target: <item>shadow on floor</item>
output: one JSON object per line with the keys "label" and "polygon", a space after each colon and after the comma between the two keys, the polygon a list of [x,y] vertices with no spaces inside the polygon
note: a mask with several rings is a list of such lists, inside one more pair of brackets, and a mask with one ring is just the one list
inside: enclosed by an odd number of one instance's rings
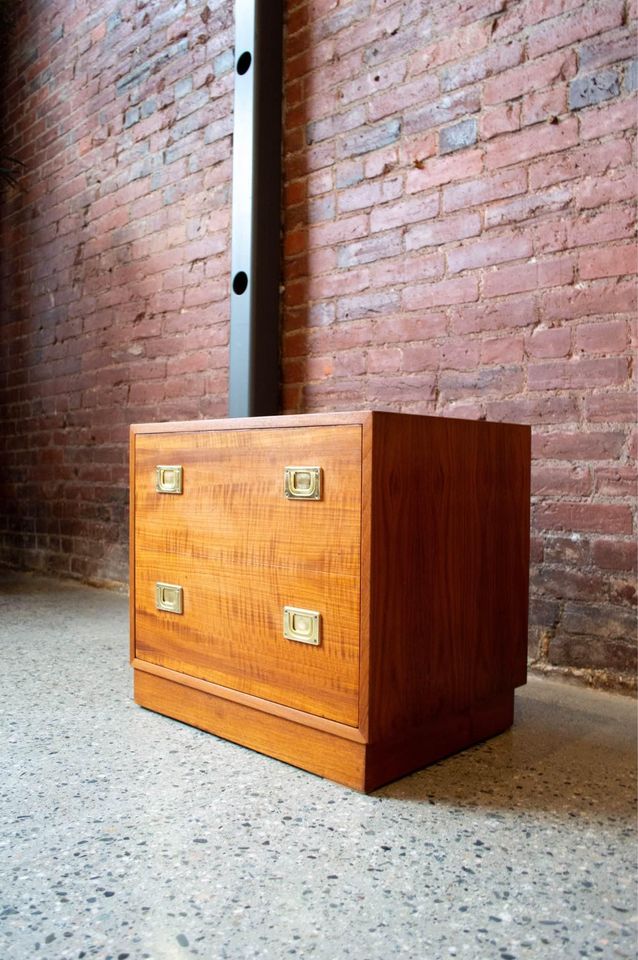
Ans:
{"label": "shadow on floor", "polygon": [[509,810],[514,809],[540,811],[593,822],[602,816],[635,821],[636,747],[635,703],[631,700],[535,678],[516,698],[515,727],[502,735],[379,790],[376,795],[420,802],[452,804],[461,808],[476,807]]}

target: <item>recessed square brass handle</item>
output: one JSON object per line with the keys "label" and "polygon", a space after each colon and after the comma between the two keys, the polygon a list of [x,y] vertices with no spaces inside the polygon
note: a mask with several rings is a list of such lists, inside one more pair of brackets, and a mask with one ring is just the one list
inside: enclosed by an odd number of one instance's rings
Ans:
{"label": "recessed square brass handle", "polygon": [[283,628],[284,638],[313,645],[320,645],[320,612],[285,606]]}
{"label": "recessed square brass handle", "polygon": [[321,500],[322,472],[319,466],[285,466],[284,494],[287,499]]}
{"label": "recessed square brass handle", "polygon": [[183,467],[180,465],[156,465],[156,492],[167,494],[182,494],[183,490]]}
{"label": "recessed square brass handle", "polygon": [[156,608],[159,610],[179,614],[183,614],[183,588],[178,585],[161,582],[157,582],[155,586],[156,602]]}

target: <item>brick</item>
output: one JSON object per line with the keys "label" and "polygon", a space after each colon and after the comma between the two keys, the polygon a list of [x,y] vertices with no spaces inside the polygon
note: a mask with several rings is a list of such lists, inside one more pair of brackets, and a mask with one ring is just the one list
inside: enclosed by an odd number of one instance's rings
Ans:
{"label": "brick", "polygon": [[521,125],[521,102],[500,104],[489,110],[485,110],[479,119],[479,130],[481,139],[485,141],[501,134],[518,130]]}
{"label": "brick", "polygon": [[364,169],[364,175],[366,179],[370,179],[390,174],[398,165],[398,149],[394,146],[389,146],[384,149],[377,151],[366,157],[363,163]]}
{"label": "brick", "polygon": [[495,270],[485,274],[483,282],[483,296],[487,298],[495,296],[504,296],[509,294],[570,284],[573,280],[574,270],[573,260],[568,256],[543,261],[505,266],[500,266]]}
{"label": "brick", "polygon": [[408,310],[418,310],[438,306],[476,301],[479,297],[477,280],[472,277],[464,277],[455,279],[423,284],[419,284],[405,288],[401,295],[401,305]]}
{"label": "brick", "polygon": [[557,320],[561,321],[594,315],[622,313],[633,314],[635,307],[635,285],[631,282],[617,280],[615,281],[593,281],[586,287],[574,288],[570,287],[548,290],[540,303],[540,317],[547,322]]}
{"label": "brick", "polygon": [[590,354],[622,354],[628,345],[628,329],[625,321],[610,321],[604,322],[580,324],[575,331],[574,340],[575,350]]}
{"label": "brick", "polygon": [[508,100],[513,100],[526,94],[540,90],[554,83],[571,79],[576,73],[576,59],[573,51],[554,53],[542,59],[531,58],[528,62],[508,70],[489,80],[484,84],[483,101],[486,105],[493,105]]}
{"label": "brick", "polygon": [[340,248],[337,254],[337,264],[341,269],[367,263],[375,262],[388,257],[394,257],[401,253],[402,247],[402,237],[400,232],[396,230],[364,239]]}
{"label": "brick", "polygon": [[332,223],[328,223],[313,225],[308,229],[308,241],[310,246],[316,246],[331,245],[359,239],[368,233],[368,224],[366,215],[357,215],[352,217],[341,219]]}
{"label": "brick", "polygon": [[572,335],[570,328],[559,328],[545,329],[539,328],[533,332],[531,336],[526,339],[526,352],[530,358],[558,358],[568,356],[571,351]]}
{"label": "brick", "polygon": [[623,21],[624,11],[624,0],[607,0],[603,3],[594,1],[584,5],[575,16],[569,14],[548,20],[530,30],[528,36],[527,51],[530,59],[535,59],[551,51],[621,25]]}
{"label": "brick", "polygon": [[439,211],[439,199],[437,194],[431,194],[397,201],[387,205],[378,207],[372,210],[370,216],[370,230],[374,232],[383,231],[407,224],[429,220],[437,215]]}
{"label": "brick", "polygon": [[597,247],[580,253],[578,263],[579,277],[584,280],[636,274],[638,267],[638,262],[635,244],[627,244],[606,248]]}
{"label": "brick", "polygon": [[607,31],[580,44],[578,48],[578,53],[580,69],[588,72],[597,67],[605,66],[632,58],[635,54],[636,46],[633,34],[621,28],[614,31]]}
{"label": "brick", "polygon": [[523,168],[503,171],[491,176],[486,176],[446,187],[442,190],[443,207],[446,213],[486,203],[494,200],[512,196],[525,192],[527,187],[527,175]]}
{"label": "brick", "polygon": [[634,59],[631,63],[627,64],[624,76],[624,89],[628,92],[634,92],[638,87],[638,60]]}
{"label": "brick", "polygon": [[632,200],[635,194],[635,173],[631,170],[626,172],[620,171],[613,177],[608,175],[600,178],[589,178],[578,185],[575,195],[577,206],[582,209],[598,207],[625,200]]}
{"label": "brick", "polygon": [[408,173],[406,179],[406,193],[415,193],[428,190],[441,185],[477,176],[482,170],[483,164],[483,155],[481,150],[474,150],[454,158],[445,157],[428,159],[422,164],[418,164],[415,169]]}
{"label": "brick", "polygon": [[635,105],[631,99],[622,100],[587,111],[580,116],[580,134],[581,140],[587,140],[604,137],[635,126]]}
{"label": "brick", "polygon": [[605,390],[601,393],[593,393],[585,398],[585,417],[588,422],[595,422],[634,423],[636,418],[636,412],[638,408],[638,398],[635,393]]}
{"label": "brick", "polygon": [[521,363],[524,357],[524,341],[522,337],[504,336],[482,340],[480,352],[480,361],[481,365],[496,364]]}
{"label": "brick", "polygon": [[489,420],[519,423],[539,424],[572,422],[577,419],[579,415],[577,406],[573,397],[556,396],[534,398],[524,397],[518,397],[508,400],[491,400],[484,406]]}
{"label": "brick", "polygon": [[340,85],[338,93],[339,100],[345,105],[359,99],[370,99],[377,96],[379,91],[389,88],[393,88],[401,84],[405,77],[407,69],[407,61],[401,61],[388,64],[382,64],[374,70],[368,71],[361,76]]}
{"label": "brick", "polygon": [[635,228],[633,210],[627,206],[620,206],[582,214],[572,223],[566,220],[564,240],[565,245],[576,247],[631,237]]}
{"label": "brick", "polygon": [[567,112],[567,92],[565,87],[562,85],[558,87],[553,87],[543,91],[528,94],[523,98],[521,110],[521,127],[543,122],[554,123],[556,118]]}
{"label": "brick", "polygon": [[553,567],[545,564],[532,573],[530,580],[530,589],[535,592],[540,592],[560,600],[589,600],[592,596],[601,595],[604,589],[604,580],[599,574],[591,572],[584,573],[578,570],[566,570],[562,567]]}
{"label": "brick", "polygon": [[533,457],[537,459],[568,460],[575,460],[586,461],[615,459],[619,457],[623,448],[625,440],[624,432],[581,432],[575,433],[564,433],[554,432],[535,436],[533,442]]}
{"label": "brick", "polygon": [[447,403],[451,401],[479,394],[483,397],[493,395],[500,397],[519,393],[523,383],[523,372],[521,367],[490,367],[466,372],[454,372],[443,370],[439,376],[439,386],[442,402]]}
{"label": "brick", "polygon": [[405,113],[406,109],[415,104],[430,100],[438,94],[438,78],[433,74],[431,75],[423,75],[415,80],[394,87],[391,92],[374,97],[369,104],[368,109],[369,119],[374,122],[390,115]]}
{"label": "brick", "polygon": [[491,43],[486,50],[444,69],[440,75],[441,89],[446,92],[496,75],[521,63],[523,57],[524,45],[518,41],[509,41],[499,44]]}
{"label": "brick", "polygon": [[402,313],[398,315],[378,320],[376,326],[381,342],[405,342],[438,338],[446,333],[447,323],[445,315],[441,313],[428,313],[415,316]]}
{"label": "brick", "polygon": [[586,503],[563,501],[559,502],[543,504],[536,507],[534,513],[536,527],[540,530],[560,530],[609,534],[632,534],[632,512],[630,507],[625,505]]}
{"label": "brick", "polygon": [[375,182],[365,182],[361,184],[339,192],[337,203],[340,212],[349,212],[371,207],[398,198],[402,192],[402,180],[398,177]]}
{"label": "brick", "polygon": [[[451,324],[453,331],[462,334],[506,329],[510,330],[522,327],[530,326],[536,321],[536,306],[534,298],[528,296],[499,301],[487,300],[475,305],[465,305],[462,310],[452,313]],[[470,280],[474,278],[468,277],[460,279]]]}
{"label": "brick", "polygon": [[378,260],[371,264],[369,271],[370,285],[373,287],[413,283],[429,279],[442,277],[445,269],[445,261],[441,252],[428,255],[403,256],[399,259]]}
{"label": "brick", "polygon": [[466,244],[451,250],[447,255],[448,269],[452,274],[468,269],[496,264],[527,257],[532,254],[532,241],[528,236],[506,234],[493,239],[480,240],[472,244]]}
{"label": "brick", "polygon": [[371,293],[340,298],[337,303],[337,320],[356,320],[366,317],[370,318],[394,312],[400,303],[400,295],[396,292],[391,290],[383,292]]}
{"label": "brick", "polygon": [[[406,111],[404,115],[404,132],[408,136],[435,128],[469,114],[476,113],[480,107],[480,92],[478,88],[471,87],[445,95],[412,111]],[[467,145],[476,141],[471,139],[471,134],[466,134]],[[472,129],[476,129],[476,122],[472,121]]]}
{"label": "brick", "polygon": [[637,603],[636,580],[634,576],[631,580],[617,579],[611,579],[609,583],[609,598],[611,603],[618,605],[625,604],[635,608]]}
{"label": "brick", "polygon": [[[581,569],[590,566],[591,560],[591,540],[579,534],[563,537],[554,535],[546,537],[544,542],[543,561],[549,564],[565,566],[569,564]],[[545,469],[542,464],[533,464],[533,473],[537,469]],[[560,469],[573,469],[575,472],[583,468],[568,468],[564,467]],[[557,468],[547,468],[553,470]]]}
{"label": "brick", "polygon": [[577,144],[579,140],[577,121],[572,117],[558,124],[526,130],[501,137],[486,144],[485,157],[486,169],[491,170],[547,154],[564,150]]}
{"label": "brick", "polygon": [[593,486],[589,471],[584,467],[549,467],[544,464],[535,465],[532,474],[532,495],[537,496],[570,496],[574,497],[587,496],[592,492]]}
{"label": "brick", "polygon": [[572,359],[545,363],[531,364],[528,369],[528,385],[530,390],[565,389],[590,389],[599,387],[618,386],[622,385],[627,381],[629,370],[628,358],[611,357],[596,359]]}
{"label": "brick", "polygon": [[629,571],[638,569],[638,547],[634,541],[606,540],[601,538],[594,541],[592,545],[592,555],[593,561],[600,569],[618,571]]}
{"label": "brick", "polygon": [[568,603],[565,607],[562,625],[564,630],[569,633],[584,634],[620,639],[626,639],[635,647],[635,637],[636,617],[634,611],[627,611],[606,605],[598,608],[588,604]]}
{"label": "brick", "polygon": [[399,139],[401,128],[401,121],[397,118],[382,123],[369,126],[340,138],[337,144],[337,156],[341,159],[358,156],[379,149],[395,142]]}
{"label": "brick", "polygon": [[372,349],[367,351],[367,372],[372,374],[381,373],[395,373],[402,369],[402,351],[397,348],[385,348]]}
{"label": "brick", "polygon": [[388,377],[378,376],[370,380],[368,387],[369,396],[372,403],[411,403],[430,400],[434,398],[435,384],[435,375],[426,373],[419,375]]}
{"label": "brick", "polygon": [[631,499],[634,501],[638,492],[637,485],[638,477],[636,467],[632,466],[616,466],[612,468],[596,468],[594,476],[596,494],[603,497],[610,498],[618,497]]}
{"label": "brick", "polygon": [[480,216],[474,213],[467,214],[463,213],[430,222],[421,223],[408,227],[405,232],[405,246],[408,251],[420,249],[424,247],[442,244],[475,236],[480,233],[481,225]]}
{"label": "brick", "polygon": [[569,85],[569,106],[571,110],[577,110],[603,102],[619,95],[620,91],[619,71],[611,69],[587,76],[575,78]]}
{"label": "brick", "polygon": [[476,119],[470,118],[445,128],[440,131],[439,138],[439,151],[441,155],[448,154],[468,147],[476,143],[478,136],[478,125]]}
{"label": "brick", "polygon": [[[633,678],[636,668],[636,655],[635,644],[627,639],[592,639],[559,634],[550,641],[549,662],[556,665],[570,664],[579,668],[592,669],[600,669],[605,668],[607,677],[612,673],[625,674]],[[591,631],[593,620],[583,617],[579,622],[581,628]]]}
{"label": "brick", "polygon": [[568,180],[586,176],[604,175],[611,169],[628,164],[631,158],[631,149],[627,140],[618,139],[598,144],[591,144],[571,150],[560,156],[555,156],[538,161],[529,167],[529,180],[530,190],[535,190]]}
{"label": "brick", "polygon": [[463,58],[469,53],[473,53],[486,47],[490,39],[490,24],[484,21],[471,22],[463,28],[450,31],[448,35],[428,44],[410,58],[410,72],[414,73],[426,71],[431,71],[445,63]]}
{"label": "brick", "polygon": [[401,353],[401,358],[402,362],[401,369],[409,373],[420,372],[430,369],[437,369],[441,360],[440,349],[435,344],[424,342],[426,343],[412,343],[404,347]]}
{"label": "brick", "polygon": [[366,121],[365,110],[362,105],[338,114],[332,114],[320,120],[308,122],[306,129],[306,139],[308,144],[319,142],[361,126]]}

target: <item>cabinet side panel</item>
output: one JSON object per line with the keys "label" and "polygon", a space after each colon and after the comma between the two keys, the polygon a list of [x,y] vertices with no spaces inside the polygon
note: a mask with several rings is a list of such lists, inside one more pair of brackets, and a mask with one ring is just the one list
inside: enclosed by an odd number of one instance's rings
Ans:
{"label": "cabinet side panel", "polygon": [[529,427],[375,413],[373,464],[374,502],[371,571],[372,620],[371,635],[371,696],[370,741],[387,739],[446,715],[462,714],[521,682],[526,657],[529,547]]}

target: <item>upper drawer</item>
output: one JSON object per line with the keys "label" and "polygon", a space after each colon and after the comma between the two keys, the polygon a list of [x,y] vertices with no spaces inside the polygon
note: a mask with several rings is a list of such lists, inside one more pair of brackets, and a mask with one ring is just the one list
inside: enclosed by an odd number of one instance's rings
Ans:
{"label": "upper drawer", "polygon": [[[213,543],[217,559],[232,564],[284,567],[302,575],[305,568],[346,577],[358,576],[361,497],[361,427],[349,426],[211,431],[182,434],[137,434],[135,440],[135,517],[147,544],[152,540],[158,549],[187,555],[200,547],[205,535],[207,554]],[[313,466],[321,468],[321,499],[292,499],[284,495],[284,478],[286,466]],[[156,492],[156,469],[158,465],[182,466],[182,493],[177,495]]]}

